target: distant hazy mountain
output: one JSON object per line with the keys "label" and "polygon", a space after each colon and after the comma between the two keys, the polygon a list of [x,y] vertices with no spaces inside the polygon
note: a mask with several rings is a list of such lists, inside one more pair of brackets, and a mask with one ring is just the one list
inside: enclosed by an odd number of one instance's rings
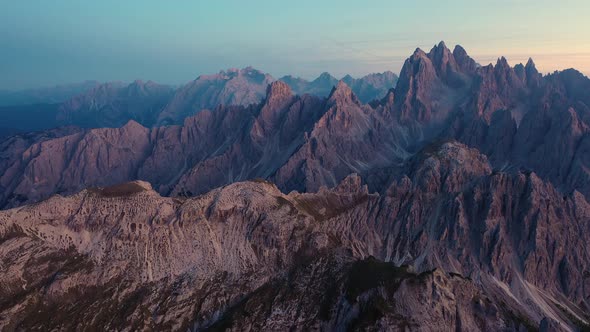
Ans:
{"label": "distant hazy mountain", "polygon": [[[361,102],[366,103],[383,98],[389,90],[395,87],[398,77],[393,72],[387,71],[383,73],[370,74],[358,79],[352,77],[348,74],[342,79],[352,90]],[[279,79],[289,85],[296,94],[303,94],[307,93],[319,96],[328,96],[334,86],[338,83],[338,79],[326,72],[311,82],[303,79],[291,76],[285,76]]]}
{"label": "distant hazy mountain", "polygon": [[[231,69],[212,75],[202,75],[195,80],[177,89],[150,81],[146,82],[136,81],[128,85],[120,82],[101,83],[87,82],[83,84],[60,86],[54,88],[25,91],[6,94],[4,99],[0,96],[0,100],[10,106],[0,107],[0,137],[11,135],[15,133],[46,129],[67,125],[71,125],[89,128],[110,127],[119,127],[132,120],[148,127],[156,125],[182,124],[185,118],[206,109],[214,109],[221,105],[238,105],[245,106],[258,104],[263,100],[268,85],[276,80],[271,76],[253,68],[249,67],[242,69]],[[346,76],[343,80],[350,85],[361,101],[366,102],[382,98],[395,84],[397,76],[390,72],[379,74],[371,74],[359,79]],[[289,76],[280,79],[285,82],[298,94],[310,94],[318,96],[327,96],[339,80],[324,72],[316,79],[310,82]]]}
{"label": "distant hazy mountain", "polygon": [[153,125],[159,114],[172,96],[174,91],[171,87],[157,84],[153,82],[136,81],[128,85],[119,82],[105,83],[97,85],[91,89],[69,99],[63,103],[22,105],[0,107],[0,138],[17,133],[48,129],[63,126],[75,126],[87,128],[108,127],[119,127],[131,120],[135,120],[147,126]]}
{"label": "distant hazy mountain", "polygon": [[180,124],[187,116],[192,115],[204,109],[212,109],[219,105],[247,105],[259,103],[264,97],[267,86],[274,80],[271,76],[253,68],[249,67],[242,69],[230,69],[226,71],[222,71],[217,74],[200,76],[195,80],[179,88],[163,110],[159,115],[157,121],[157,125],[174,124]]}
{"label": "distant hazy mountain", "polygon": [[94,81],[85,81],[85,82],[73,84],[59,85],[52,87],[40,88],[15,91],[0,91],[0,106],[14,106],[40,104],[53,104],[63,102],[75,96],[85,92],[99,85],[101,83]]}
{"label": "distant hazy mountain", "polygon": [[[177,90],[175,95],[159,116],[157,124],[180,124],[187,116],[192,115],[204,109],[212,109],[220,105],[239,105],[246,106],[259,103],[264,97],[267,86],[276,79],[271,76],[253,68],[249,67],[242,69],[232,69],[213,75],[204,75]],[[348,75],[345,80],[364,103],[384,97],[388,90],[395,86],[397,76],[391,72],[387,72],[380,74],[372,74],[356,80]],[[303,79],[290,76],[286,76],[280,79],[291,87],[296,94],[309,94],[323,97],[327,96],[339,81],[328,73],[323,73],[316,79],[310,82]]]}
{"label": "distant hazy mountain", "polygon": [[379,100],[386,96],[388,91],[394,88],[398,79],[397,75],[390,71],[385,71],[387,72],[370,74],[358,79],[353,78],[349,75],[348,75],[341,79],[347,84],[358,97],[361,102],[368,103],[374,100]]}
{"label": "distant hazy mountain", "polygon": [[120,127],[132,119],[146,126],[152,126],[175,92],[171,86],[161,85],[150,81],[144,82],[139,80],[127,85],[120,83],[108,83],[102,84],[84,94],[79,95],[61,104],[58,111],[57,122],[63,125],[73,125],[90,128],[103,127]]}

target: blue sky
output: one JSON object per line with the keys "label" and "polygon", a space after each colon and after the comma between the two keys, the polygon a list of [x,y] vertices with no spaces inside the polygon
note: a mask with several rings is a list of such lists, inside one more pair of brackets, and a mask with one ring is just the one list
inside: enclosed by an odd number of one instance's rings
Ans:
{"label": "blue sky", "polygon": [[404,60],[417,46],[427,50],[442,39],[451,47],[459,43],[479,62],[488,64],[504,54],[512,65],[532,57],[543,72],[574,67],[588,75],[590,71],[590,0],[485,0],[347,1],[318,0],[280,1],[253,0],[131,1],[16,1],[0,0],[0,89],[14,89],[83,81],[89,79],[101,81],[147,79],[179,85],[201,74],[213,73],[226,68],[251,65],[277,77],[288,73],[312,79],[325,70],[339,77],[347,73],[357,76],[387,70],[398,72]]}

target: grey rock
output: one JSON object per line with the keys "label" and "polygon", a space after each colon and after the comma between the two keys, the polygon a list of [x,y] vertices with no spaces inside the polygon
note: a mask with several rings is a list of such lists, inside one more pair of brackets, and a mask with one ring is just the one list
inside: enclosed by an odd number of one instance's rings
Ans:
{"label": "grey rock", "polygon": [[41,203],[0,212],[0,279],[2,296],[0,325],[5,329],[93,329],[187,329],[338,330],[346,328],[371,329],[463,330],[476,331],[545,328],[548,316],[557,329],[569,330],[589,324],[587,274],[590,267],[589,232],[590,205],[579,192],[564,197],[549,183],[532,174],[492,172],[485,156],[459,143],[451,142],[418,153],[406,166],[417,172],[393,180],[388,194],[370,193],[358,175],[349,175],[333,190],[322,188],[318,193],[282,193],[275,185],[261,180],[235,183],[191,199],[160,197],[147,182],[133,182],[110,187],[89,188],[67,198],[57,195]]}

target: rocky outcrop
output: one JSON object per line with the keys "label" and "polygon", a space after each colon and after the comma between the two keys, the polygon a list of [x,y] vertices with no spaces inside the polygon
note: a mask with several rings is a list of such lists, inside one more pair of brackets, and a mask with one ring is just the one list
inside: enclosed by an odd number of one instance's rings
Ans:
{"label": "rocky outcrop", "polygon": [[492,172],[486,157],[460,143],[449,142],[422,151],[403,165],[415,173],[392,175],[387,193],[371,193],[358,175],[349,175],[334,190],[323,188],[316,193],[282,193],[274,184],[260,180],[230,184],[192,199],[161,197],[145,182],[134,182],[111,187],[91,188],[69,197],[56,196],[38,204],[0,212],[0,293],[0,324],[4,329],[67,328],[86,329],[228,329],[380,329],[467,330],[474,331],[535,329],[550,323],[565,331],[589,326],[587,274],[590,268],[589,230],[590,204],[577,192],[564,196],[533,173]]}
{"label": "rocky outcrop", "polygon": [[[450,106],[447,99],[452,96],[449,90],[445,91],[446,86],[438,75],[438,72],[442,73],[446,72],[446,68],[436,67],[431,58],[435,58],[438,47],[436,47],[428,54],[418,48],[410,58],[406,60],[400,73],[400,78],[396,87],[396,109],[399,119],[405,123],[411,123],[413,120],[421,123],[427,123],[433,120],[433,111],[440,114],[434,114],[435,118],[444,118],[446,115]],[[447,49],[444,45],[440,47]],[[445,53],[447,57],[450,55]],[[440,63],[436,65],[444,65]]]}

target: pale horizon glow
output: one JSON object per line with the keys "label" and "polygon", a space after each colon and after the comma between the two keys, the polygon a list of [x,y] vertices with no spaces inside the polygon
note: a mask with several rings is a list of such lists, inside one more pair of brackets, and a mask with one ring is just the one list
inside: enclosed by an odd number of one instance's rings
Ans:
{"label": "pale horizon glow", "polygon": [[414,1],[378,0],[364,3],[350,0],[339,0],[286,2],[265,0],[248,2],[236,0],[163,2],[134,0],[122,2],[111,0],[88,3],[71,0],[4,2],[0,6],[0,73],[0,89],[13,90],[79,82],[87,80],[129,82],[139,79],[174,85],[183,84],[203,74],[215,73],[225,69],[251,66],[279,78],[288,74],[312,80],[325,71],[339,78],[347,74],[358,77],[371,73],[389,70],[398,73],[405,60],[418,46],[427,52],[442,39],[451,50],[458,43],[480,64],[495,63],[497,58],[505,56],[511,65],[526,62],[531,56],[542,74],[573,67],[588,76],[590,71],[590,22],[587,18],[590,2],[586,0],[512,0],[478,1],[456,0],[445,1],[425,0]]}

